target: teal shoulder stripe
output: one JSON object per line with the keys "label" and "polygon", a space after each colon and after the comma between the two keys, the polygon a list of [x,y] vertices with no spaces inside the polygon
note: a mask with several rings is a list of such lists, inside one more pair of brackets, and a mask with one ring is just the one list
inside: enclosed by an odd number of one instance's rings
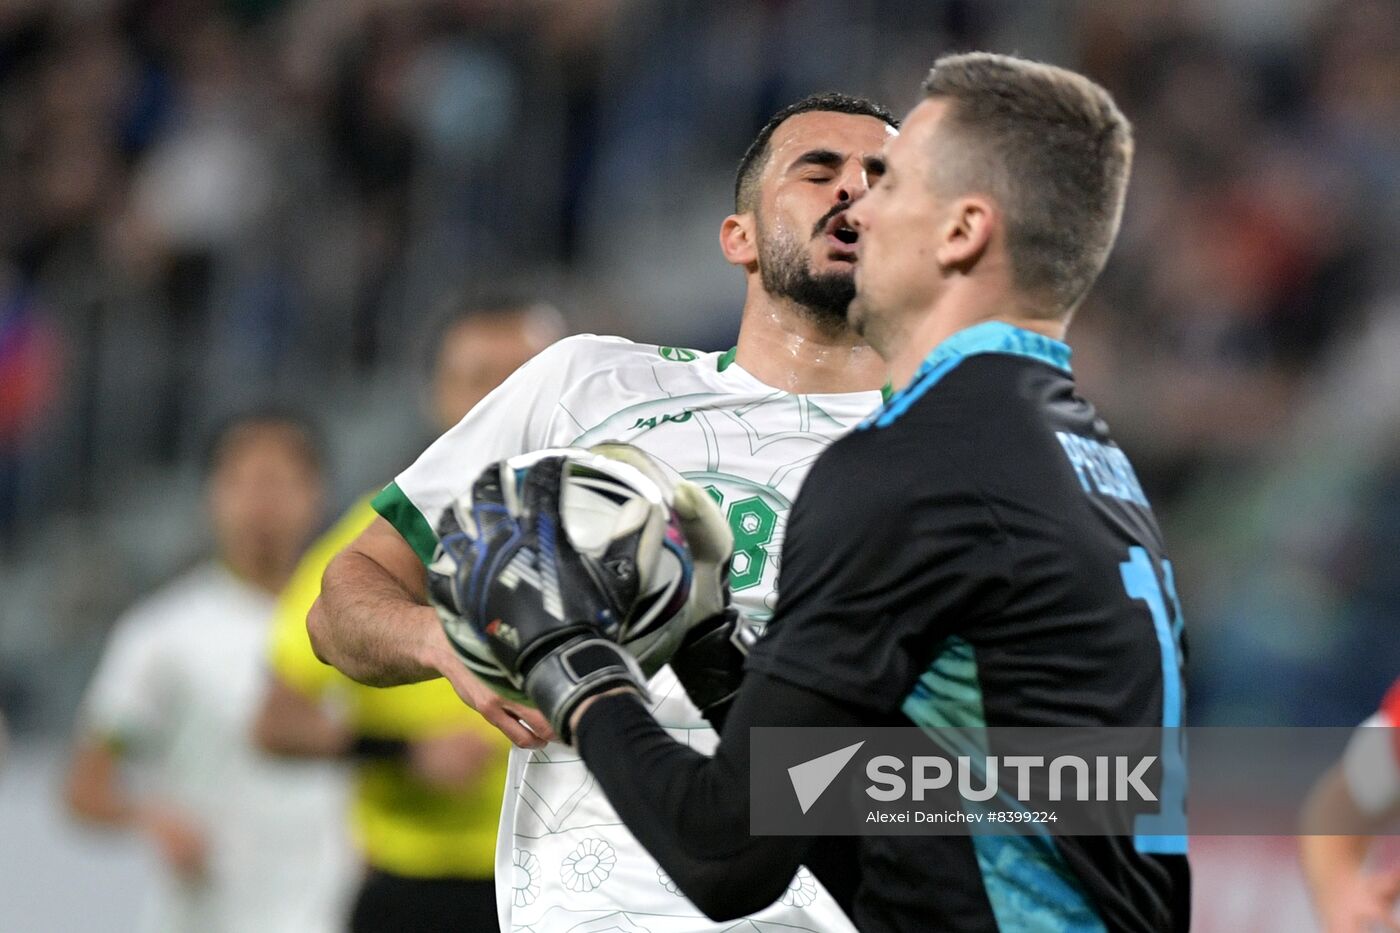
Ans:
{"label": "teal shoulder stripe", "polygon": [[922,362],[909,384],[893,394],[886,395],[884,405],[859,425],[858,429],[888,427],[962,360],[970,356],[991,353],[1017,355],[1037,360],[1070,373],[1071,349],[1061,341],[998,321],[987,321],[957,332],[934,347]]}
{"label": "teal shoulder stripe", "polygon": [[940,645],[932,662],[916,683],[902,705],[902,711],[915,725],[928,729],[964,728],[979,729],[985,726],[983,700],[975,653],[970,643],[957,636],[950,636]]}
{"label": "teal shoulder stripe", "polygon": [[437,543],[436,535],[423,515],[395,483],[391,483],[372,499],[373,509],[394,527],[411,547],[420,560],[426,565],[431,562]]}
{"label": "teal shoulder stripe", "polygon": [[973,845],[983,882],[1001,933],[1106,933],[1106,927],[1079,882],[1050,839],[1030,836],[1005,836],[974,834]]}
{"label": "teal shoulder stripe", "polygon": [[[1048,836],[1001,836],[976,834],[972,838],[981,878],[999,928],[1004,933],[1104,933],[1105,927],[1082,885]],[[959,636],[949,636],[937,648],[933,660],[902,703],[901,712],[951,754],[978,757],[986,754],[986,713],[975,646]]]}

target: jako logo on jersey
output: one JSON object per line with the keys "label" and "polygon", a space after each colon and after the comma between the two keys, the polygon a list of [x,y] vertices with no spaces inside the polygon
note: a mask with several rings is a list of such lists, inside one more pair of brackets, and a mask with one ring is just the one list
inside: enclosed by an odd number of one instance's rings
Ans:
{"label": "jako logo on jersey", "polygon": [[698,356],[696,351],[689,349],[666,346],[661,346],[658,353],[665,359],[678,362],[690,362],[696,360]]}
{"label": "jako logo on jersey", "polygon": [[669,413],[648,418],[640,418],[632,425],[632,429],[651,429],[666,423],[674,423],[678,424],[688,422],[694,413],[690,408],[677,413]]}

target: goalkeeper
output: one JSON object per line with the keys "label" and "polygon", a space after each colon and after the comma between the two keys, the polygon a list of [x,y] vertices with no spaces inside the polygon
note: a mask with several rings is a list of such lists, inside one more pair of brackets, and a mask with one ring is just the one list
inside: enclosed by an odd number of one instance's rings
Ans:
{"label": "goalkeeper", "polygon": [[630,657],[588,622],[618,612],[557,529],[561,459],[544,459],[528,469],[517,514],[478,533],[464,566],[487,570],[457,579],[456,604],[567,741],[573,741],[620,816],[682,890],[713,919],[738,917],[781,897],[801,863],[812,869],[861,930],[1168,931],[1190,924],[1185,836],[1086,837],[974,836],[753,837],[749,834],[750,728],[770,726],[1180,726],[1180,614],[1158,527],[1130,465],[1089,403],[1077,395],[1063,338],[1068,318],[1100,271],[1116,234],[1132,151],[1128,125],[1104,90],[1072,72],[1002,56],[976,54],[939,59],[924,86],[926,97],[886,148],[886,175],[846,216],[860,235],[852,321],[888,363],[898,392],[875,415],[820,456],[792,510],[773,619],[743,665],[712,566],[725,549],[724,531],[704,496],[682,487],[677,499],[710,608],[669,663],[681,686],[722,734],[712,759],[672,740],[638,701],[647,691]]}

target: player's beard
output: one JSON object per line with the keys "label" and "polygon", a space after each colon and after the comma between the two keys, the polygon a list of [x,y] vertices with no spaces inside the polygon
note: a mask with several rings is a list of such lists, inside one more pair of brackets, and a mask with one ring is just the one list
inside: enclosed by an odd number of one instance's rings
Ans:
{"label": "player's beard", "polygon": [[855,293],[853,273],[849,271],[835,271],[821,274],[813,273],[810,259],[799,242],[788,230],[770,230],[759,218],[759,269],[764,289],[772,296],[791,300],[814,323],[832,333],[847,328],[847,309]]}

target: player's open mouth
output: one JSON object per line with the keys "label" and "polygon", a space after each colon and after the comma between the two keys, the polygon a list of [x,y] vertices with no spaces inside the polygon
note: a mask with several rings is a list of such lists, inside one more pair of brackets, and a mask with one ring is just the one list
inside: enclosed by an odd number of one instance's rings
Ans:
{"label": "player's open mouth", "polygon": [[850,226],[846,219],[846,212],[842,211],[833,217],[826,226],[824,232],[825,237],[832,250],[834,256],[850,261],[856,261],[856,247],[859,237],[858,232]]}

